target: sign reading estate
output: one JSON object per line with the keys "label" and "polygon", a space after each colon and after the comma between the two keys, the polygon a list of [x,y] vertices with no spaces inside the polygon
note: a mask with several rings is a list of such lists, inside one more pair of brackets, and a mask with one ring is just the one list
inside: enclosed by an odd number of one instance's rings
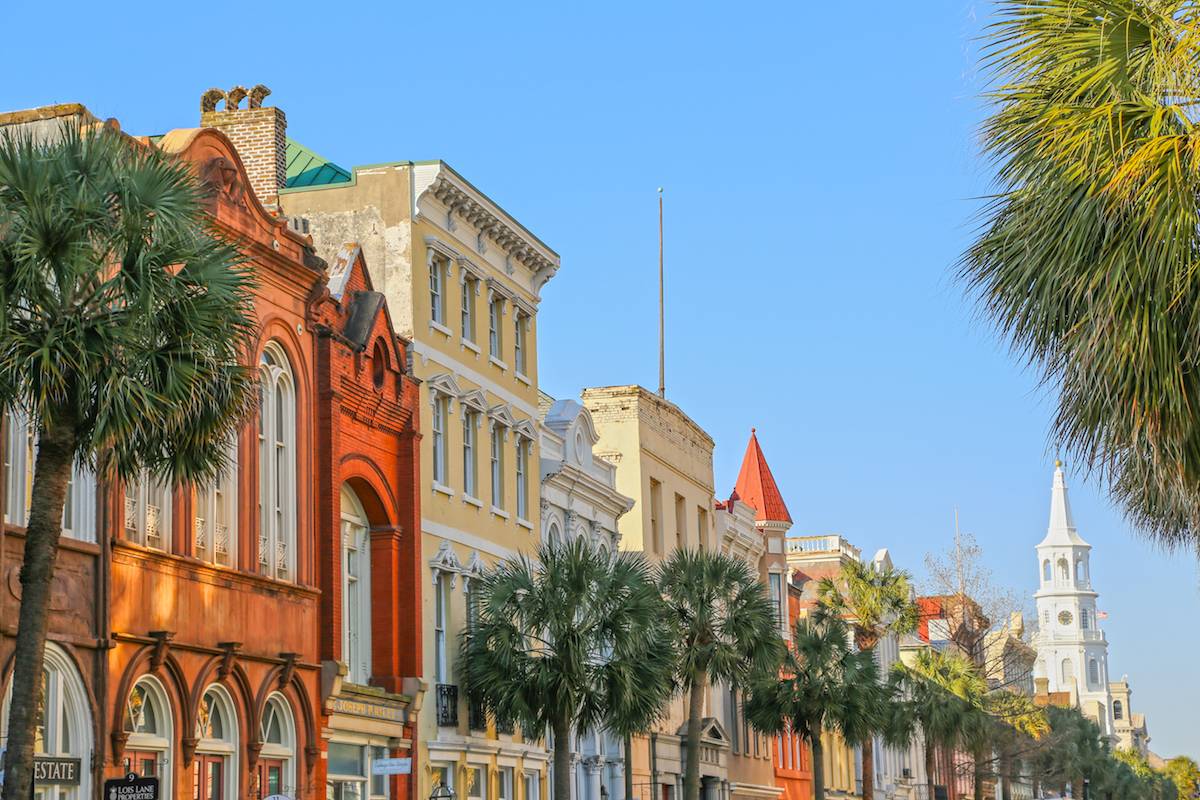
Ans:
{"label": "sign reading estate", "polygon": [[134,773],[130,773],[123,779],[113,779],[105,782],[102,800],[160,800],[158,777],[140,777]]}
{"label": "sign reading estate", "polygon": [[80,782],[81,759],[46,757],[35,757],[33,767],[33,784],[38,785],[78,786]]}

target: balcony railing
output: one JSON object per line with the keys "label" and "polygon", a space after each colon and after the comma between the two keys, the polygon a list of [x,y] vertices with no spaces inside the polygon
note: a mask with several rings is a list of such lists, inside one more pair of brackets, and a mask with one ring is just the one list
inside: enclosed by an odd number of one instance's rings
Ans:
{"label": "balcony railing", "polygon": [[857,559],[861,556],[861,551],[839,535],[831,534],[820,536],[790,537],[786,539],[788,554],[802,555],[803,556],[832,554]]}
{"label": "balcony railing", "polygon": [[509,735],[513,735],[515,731],[515,724],[511,721],[506,721],[496,720],[496,730],[498,734]]}
{"label": "balcony railing", "polygon": [[468,699],[468,726],[471,731],[485,731],[487,726],[487,716],[484,704],[474,699]]}
{"label": "balcony railing", "polygon": [[449,727],[456,727],[458,723],[458,689],[457,685],[437,684],[436,689],[437,708],[436,709],[438,726]]}

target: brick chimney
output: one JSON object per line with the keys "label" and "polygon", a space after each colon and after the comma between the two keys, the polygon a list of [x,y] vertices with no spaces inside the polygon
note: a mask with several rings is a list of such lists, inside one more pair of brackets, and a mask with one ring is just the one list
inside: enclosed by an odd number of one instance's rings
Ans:
{"label": "brick chimney", "polygon": [[[270,89],[260,83],[247,92],[240,85],[227,91],[213,88],[206,91],[201,98],[201,126],[219,128],[231,140],[246,168],[251,186],[259,201],[269,210],[279,210],[279,190],[284,187],[286,179],[286,115],[277,107],[262,107],[262,100],[270,94]],[[242,101],[248,98],[247,108],[240,108]],[[217,103],[223,104],[219,111]]]}

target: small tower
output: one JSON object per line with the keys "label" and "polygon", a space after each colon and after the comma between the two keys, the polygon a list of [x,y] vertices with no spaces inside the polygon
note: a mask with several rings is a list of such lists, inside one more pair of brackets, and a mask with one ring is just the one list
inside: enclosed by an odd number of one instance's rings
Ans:
{"label": "small tower", "polygon": [[1097,592],[1093,590],[1090,578],[1090,545],[1079,536],[1072,517],[1061,461],[1056,461],[1053,481],[1049,524],[1046,536],[1037,546],[1039,587],[1035,595],[1038,617],[1038,631],[1034,639],[1037,656],[1034,677],[1047,679],[1049,692],[1069,693],[1085,714],[1095,720],[1106,735],[1112,735],[1113,729],[1107,660],[1107,641],[1099,625],[1096,609]]}
{"label": "small tower", "polygon": [[755,510],[755,527],[763,539],[765,550],[761,566],[778,618],[784,638],[790,638],[787,598],[788,571],[785,541],[787,532],[792,527],[792,519],[757,438],[756,431],[753,427],[731,500],[739,500]]}

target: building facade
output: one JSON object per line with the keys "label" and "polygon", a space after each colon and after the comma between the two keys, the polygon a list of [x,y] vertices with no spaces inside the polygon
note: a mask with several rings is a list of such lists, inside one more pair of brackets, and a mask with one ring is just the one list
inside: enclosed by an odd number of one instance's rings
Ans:
{"label": "building facade", "polygon": [[[618,522],[633,506],[633,500],[616,490],[616,466],[593,453],[598,437],[589,411],[575,400],[555,400],[543,394],[541,398],[542,418],[540,458],[541,508],[540,520],[542,542],[563,543],[582,538],[604,551],[614,553],[621,543]],[[625,800],[625,759],[620,739],[607,730],[597,729],[580,736],[572,732],[572,756],[571,795],[574,800]]]}
{"label": "building facade", "polygon": [[1115,746],[1121,748],[1132,750],[1146,757],[1150,754],[1149,746],[1150,738],[1144,714],[1134,711],[1131,703],[1132,690],[1127,676],[1123,676],[1120,681],[1110,683],[1109,689],[1112,702],[1111,706],[1114,726]]}
{"label": "building facade", "polygon": [[1046,535],[1037,547],[1039,587],[1034,596],[1038,614],[1038,629],[1033,641],[1037,656],[1033,677],[1046,679],[1050,693],[1067,692],[1073,696],[1084,714],[1096,721],[1104,735],[1113,736],[1114,730],[1107,661],[1108,644],[1097,613],[1098,594],[1092,586],[1090,572],[1090,545],[1079,536],[1073,520],[1061,462],[1057,461],[1053,481],[1049,524]]}
{"label": "building facade", "polygon": [[459,689],[458,641],[469,614],[470,594],[487,566],[522,551],[531,552],[541,539],[536,315],[542,288],[558,269],[559,256],[444,162],[401,162],[344,170],[280,135],[272,156],[284,164],[288,186],[278,193],[283,212],[307,226],[318,252],[328,258],[346,241],[358,242],[400,333],[411,341],[411,361],[427,423],[420,444],[420,516],[423,638],[421,671],[427,695],[419,717],[415,791],[427,798],[436,784],[448,786],[458,800],[539,800],[545,790],[549,758],[540,732],[500,729]]}
{"label": "building facade", "polygon": [[[585,389],[582,403],[590,413],[598,436],[595,454],[616,465],[616,490],[633,500],[632,510],[621,519],[621,548],[643,552],[652,563],[660,562],[678,548],[710,549],[716,546],[713,523],[713,439],[673,403],[638,386],[614,386]],[[634,796],[638,800],[675,800],[682,796],[686,718],[685,701],[676,697],[661,721],[647,735],[635,737],[625,767],[631,771]],[[718,686],[712,688],[705,704],[700,767],[703,800],[725,800],[729,797],[728,770],[730,735],[723,720]]]}

